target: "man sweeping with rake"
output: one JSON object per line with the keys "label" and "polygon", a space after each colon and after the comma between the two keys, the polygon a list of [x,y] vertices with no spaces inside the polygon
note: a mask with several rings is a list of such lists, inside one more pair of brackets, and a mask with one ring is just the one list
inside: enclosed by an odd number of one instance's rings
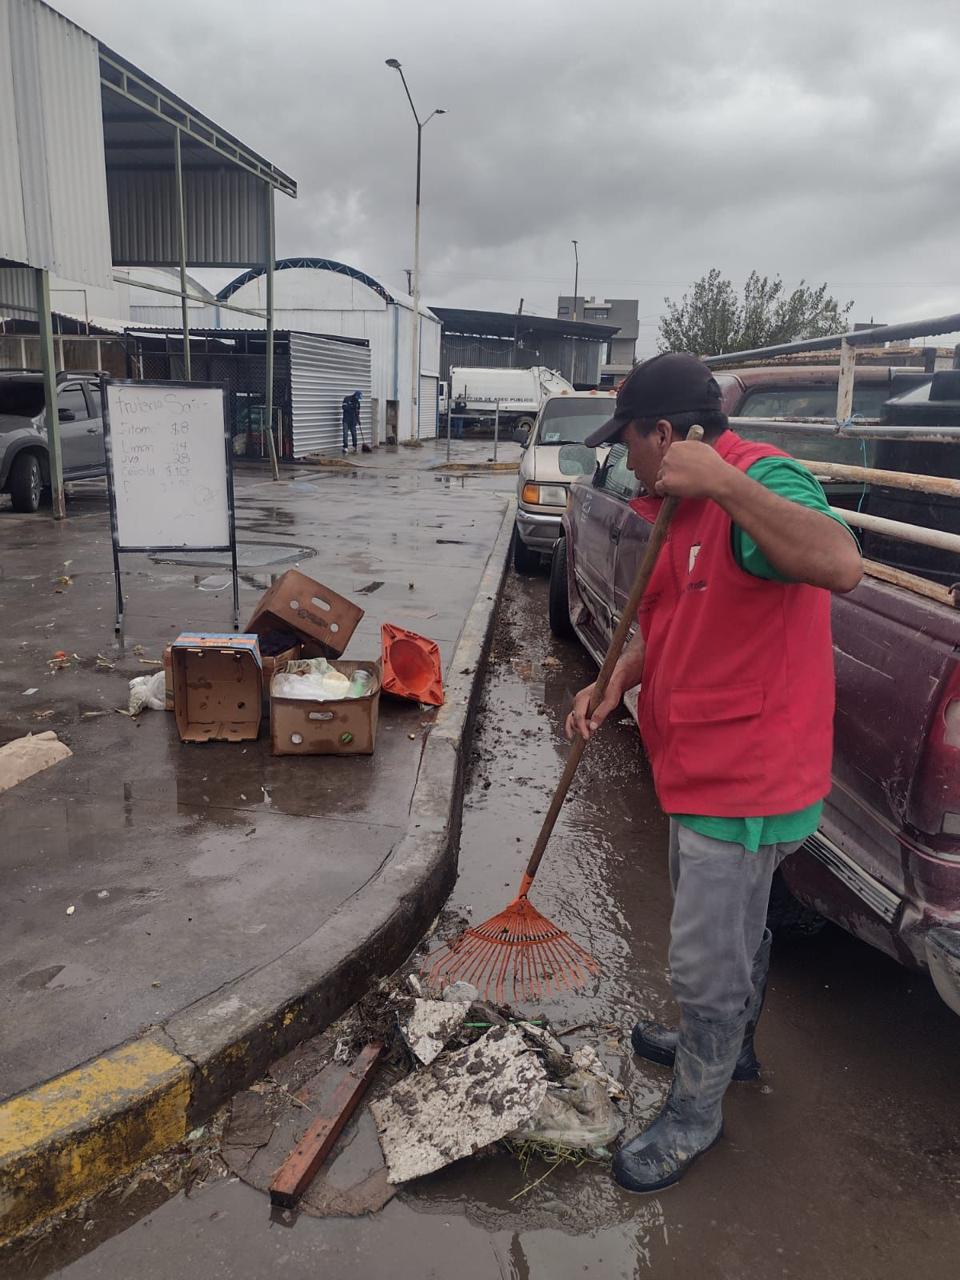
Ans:
{"label": "man sweeping with rake", "polygon": [[[722,1098],[731,1079],[757,1078],[753,1036],[763,997],[771,946],[765,922],[773,872],[816,828],[830,783],[834,691],[829,592],[850,592],[860,580],[863,564],[849,528],[832,514],[819,484],[804,468],[773,447],[744,440],[728,429],[717,383],[704,363],[686,353],[666,353],[638,365],[619,388],[614,416],[586,440],[586,445],[625,443],[628,465],[648,494],[631,505],[650,522],[667,494],[680,501],[640,605],[638,630],[621,655],[597,706],[593,684],[579,692],[566,725],[567,737],[587,741],[633,686],[640,684],[639,721],[659,800],[670,819],[669,868],[674,897],[669,953],[671,983],[681,1016],[677,1031],[652,1022],[638,1022],[631,1039],[637,1055],[674,1067],[673,1083],[662,1110],[647,1130],[622,1146],[613,1161],[616,1180],[632,1192],[656,1191],[675,1182],[722,1134]],[[694,423],[703,427],[703,442],[684,439]]]}

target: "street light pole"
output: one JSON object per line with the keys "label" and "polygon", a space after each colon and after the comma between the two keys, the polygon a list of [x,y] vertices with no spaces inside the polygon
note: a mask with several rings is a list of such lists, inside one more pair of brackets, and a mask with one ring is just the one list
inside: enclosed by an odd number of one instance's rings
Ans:
{"label": "street light pole", "polygon": [[422,132],[433,116],[447,113],[444,109],[436,108],[425,120],[421,121],[414,105],[401,65],[398,60],[391,58],[386,60],[386,65],[398,71],[416,123],[417,134],[413,286],[414,324],[411,347],[411,409],[412,413],[411,432],[413,438],[419,439],[419,415],[418,411],[419,393],[420,334],[421,323],[420,312],[420,287],[419,272],[420,256]]}
{"label": "street light pole", "polygon": [[[577,322],[578,282],[579,269],[578,246],[578,241],[573,238],[572,243],[574,248],[575,262],[575,271],[573,305],[573,321]],[[576,337],[571,334],[571,350],[570,383],[574,382],[576,355]]]}

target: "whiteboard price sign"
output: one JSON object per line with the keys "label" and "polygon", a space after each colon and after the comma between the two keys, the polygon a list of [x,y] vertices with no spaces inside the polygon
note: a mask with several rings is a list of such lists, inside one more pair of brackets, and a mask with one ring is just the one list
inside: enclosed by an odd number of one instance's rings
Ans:
{"label": "whiteboard price sign", "polygon": [[239,627],[239,612],[231,439],[227,419],[224,387],[214,384],[174,382],[149,383],[103,379],[104,429],[117,602],[116,631],[122,631],[124,609],[119,562],[119,554],[183,551],[230,552],[233,572],[234,626]]}

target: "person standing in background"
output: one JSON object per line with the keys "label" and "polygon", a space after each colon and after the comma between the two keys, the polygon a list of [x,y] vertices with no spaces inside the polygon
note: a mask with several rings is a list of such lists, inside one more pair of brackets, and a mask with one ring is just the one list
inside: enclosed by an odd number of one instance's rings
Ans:
{"label": "person standing in background", "polygon": [[352,453],[357,454],[357,429],[360,422],[360,415],[362,395],[360,391],[356,390],[349,396],[344,397],[342,403],[342,454],[346,455],[348,451],[348,433],[352,440]]}

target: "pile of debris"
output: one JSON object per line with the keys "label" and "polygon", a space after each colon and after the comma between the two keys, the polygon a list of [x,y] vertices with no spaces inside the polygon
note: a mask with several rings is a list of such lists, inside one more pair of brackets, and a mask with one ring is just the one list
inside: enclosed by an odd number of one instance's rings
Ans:
{"label": "pile of debris", "polygon": [[441,1000],[417,997],[399,1019],[401,1033],[414,1059],[416,1068],[370,1105],[392,1185],[420,1177],[499,1142],[531,1143],[600,1155],[622,1130],[624,1120],[614,1101],[625,1101],[624,1088],[606,1071],[596,1049],[588,1044],[570,1053],[543,1019],[529,1020],[516,1016],[509,1008],[484,1002],[468,983],[456,983],[446,989]]}

